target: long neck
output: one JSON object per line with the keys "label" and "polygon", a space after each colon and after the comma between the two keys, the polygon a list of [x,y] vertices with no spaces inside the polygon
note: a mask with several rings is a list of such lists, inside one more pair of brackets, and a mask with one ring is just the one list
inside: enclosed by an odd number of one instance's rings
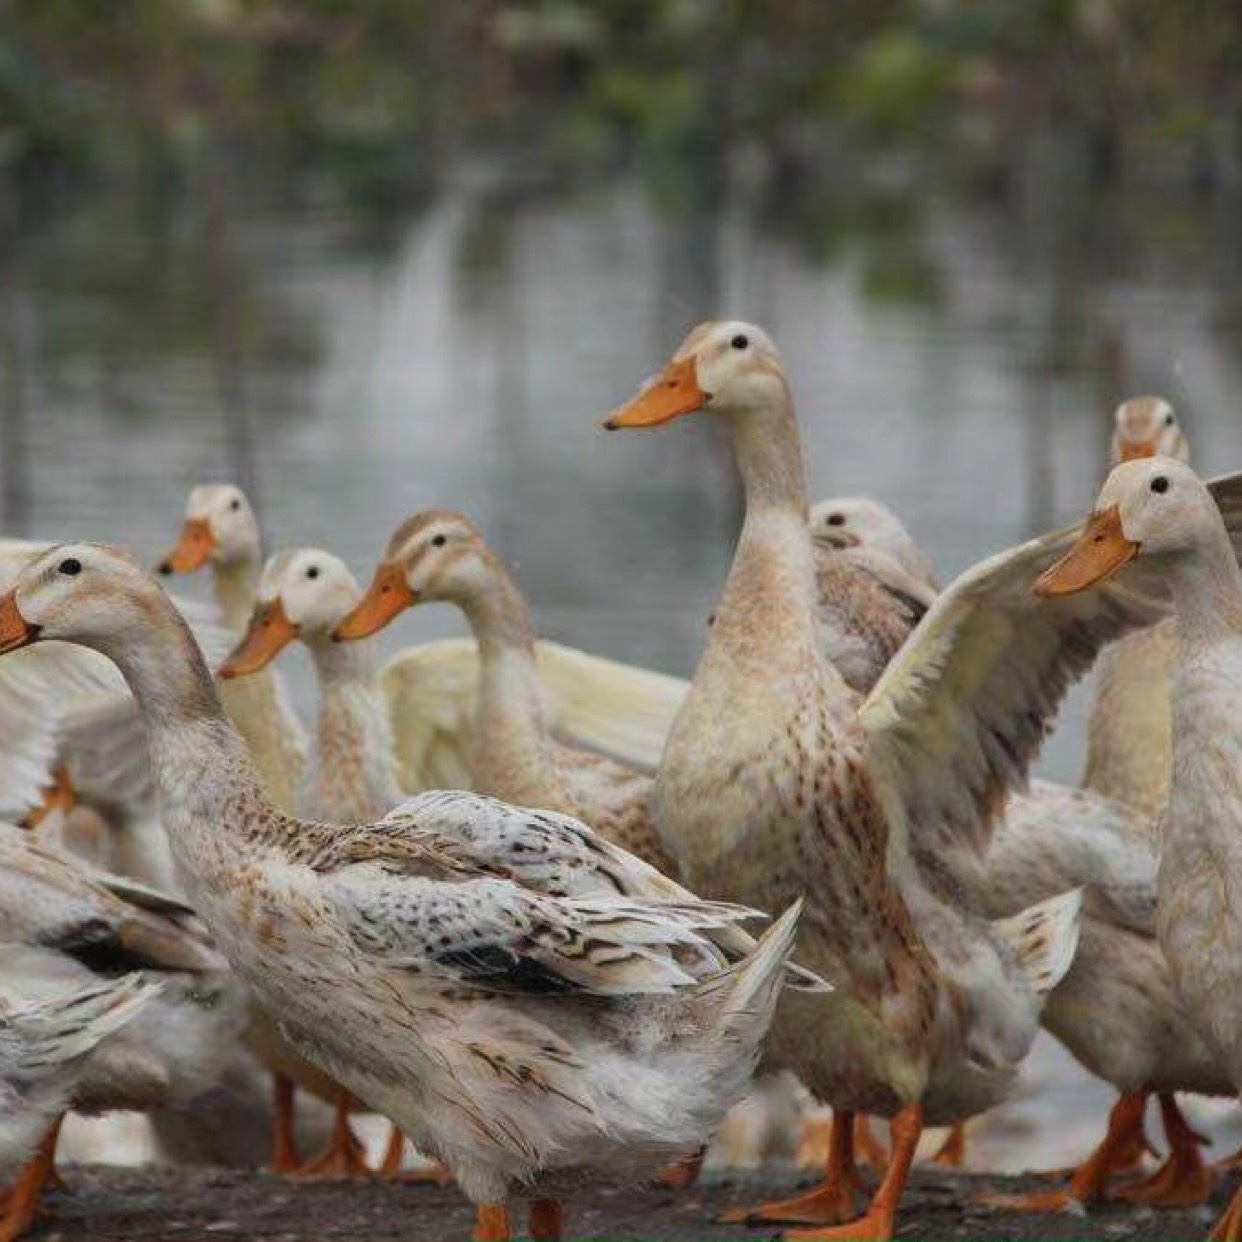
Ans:
{"label": "long neck", "polygon": [[723,656],[738,677],[770,676],[805,666],[816,646],[816,581],[812,541],[809,531],[800,438],[788,393],[777,406],[729,416],[737,465],[745,492],[746,514],[734,560],[717,612],[709,650]]}
{"label": "long neck", "polygon": [[1225,530],[1215,525],[1204,536],[1194,555],[1174,558],[1168,569],[1168,576],[1177,611],[1179,635],[1183,650],[1200,650],[1217,642],[1242,636],[1242,580],[1234,551]]}
{"label": "long neck", "polygon": [[330,822],[367,822],[383,815],[403,799],[397,780],[393,735],[388,709],[379,680],[372,642],[335,643],[326,633],[308,641],[319,684],[320,706],[317,728],[318,761],[314,766],[313,805],[306,809]]}
{"label": "long neck", "polygon": [[214,565],[213,575],[216,598],[221,610],[223,623],[229,628],[241,632],[247,625],[256,600],[261,570],[260,558],[257,553],[253,556],[247,556]]}
{"label": "long neck", "polygon": [[480,676],[475,735],[476,777],[486,791],[517,799],[516,788],[525,788],[528,783],[551,779],[553,772],[541,690],[534,655],[534,637],[526,604],[505,568],[491,560],[486,581],[460,601],[479,646]]}
{"label": "long neck", "polygon": [[[225,715],[212,678],[186,623],[170,605],[154,613],[137,642],[130,636],[99,648],[118,666],[134,696],[146,726],[161,813],[184,883],[192,884],[201,863],[219,861],[239,834],[254,836],[261,830],[276,839],[291,835],[291,824],[270,808],[244,740]],[[243,807],[259,811],[259,816],[240,814]]]}

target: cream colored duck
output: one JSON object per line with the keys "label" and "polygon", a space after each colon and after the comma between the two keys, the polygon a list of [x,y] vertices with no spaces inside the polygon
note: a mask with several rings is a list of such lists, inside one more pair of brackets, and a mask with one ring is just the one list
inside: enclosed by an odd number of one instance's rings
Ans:
{"label": "cream colored duck", "polygon": [[[1092,712],[1088,730],[1088,758],[1082,785],[1155,817],[1167,803],[1171,765],[1170,695],[1176,648],[1174,622],[1170,620],[1116,643],[1103,653],[1098,665]],[[1152,456],[1171,457],[1184,462],[1190,460],[1190,446],[1170,405],[1159,397],[1141,397],[1122,403],[1116,410],[1111,449],[1112,464]]]}
{"label": "cream colored duck", "polygon": [[[398,785],[387,702],[380,687],[374,652],[368,643],[343,646],[332,641],[331,631],[362,598],[358,583],[343,562],[323,549],[303,548],[281,552],[268,560],[258,587],[258,601],[244,637],[216,672],[225,681],[260,673],[291,643],[298,639],[309,649],[316,668],[320,702],[315,742],[300,803],[302,813],[327,823],[358,824],[378,819],[403,799]],[[335,1140],[329,1153],[303,1171],[358,1176],[369,1172],[362,1149],[349,1128],[348,1113],[354,1105],[347,1093],[338,1092],[335,1101]],[[395,1128],[381,1169],[393,1175],[401,1168],[404,1138]],[[435,1169],[428,1176],[442,1181]]]}
{"label": "cream colored duck", "polygon": [[[1154,457],[1116,466],[1102,488],[1091,519],[1079,543],[1040,579],[1036,589],[1043,597],[1072,597],[1093,587],[1098,594],[1115,574],[1120,582],[1157,576],[1169,589],[1178,625],[1172,693],[1173,771],[1169,805],[1164,815],[1157,912],[1158,937],[1177,989],[1202,1037],[1221,1059],[1235,1088],[1242,1089],[1242,924],[1236,912],[1233,891],[1242,878],[1239,830],[1242,825],[1242,733],[1236,707],[1242,688],[1242,583],[1227,521],[1237,518],[1238,501],[1223,516],[1218,502],[1187,465],[1170,458]],[[1225,1242],[1242,1239],[1242,1192],[1238,1193],[1212,1235]]]}
{"label": "cream colored duck", "polygon": [[62,990],[49,998],[30,999],[22,989],[32,969],[41,976],[44,956],[20,947],[0,945],[0,1183],[18,1174],[13,1190],[0,1195],[0,1242],[15,1242],[34,1219],[42,1186],[52,1173],[60,1120],[81,1093],[81,1083],[91,1075],[90,1060],[100,1046],[136,1016],[165,987],[162,981],[135,972]]}
{"label": "cream colored duck", "polygon": [[[933,593],[939,590],[939,584],[932,564],[901,519],[882,502],[870,497],[831,497],[811,505],[808,518],[814,542],[841,549],[857,548],[884,556],[908,576]],[[930,600],[925,594],[920,597],[928,604]]]}
{"label": "cream colored duck", "polygon": [[[998,928],[972,916],[959,902],[980,883],[992,829],[1007,791],[1022,780],[1067,684],[1085,671],[1103,643],[1162,614],[1155,601],[1118,590],[1071,602],[1036,600],[1029,585],[1073,540],[1070,531],[1031,542],[979,564],[943,592],[861,707],[816,647],[816,588],[798,432],[784,369],[768,336],[750,324],[706,323],[691,333],[667,368],[607,422],[610,427],[653,426],[704,409],[730,432],[748,506],[738,549],[690,695],[671,733],[653,798],[660,828],[693,883],[722,898],[776,905],[805,892],[808,913],[799,951],[838,987],[830,998],[785,997],[773,1028],[772,1051],[839,1113],[828,1177],[819,1192],[760,1210],[761,1218],[826,1224],[848,1217],[854,1204],[850,1113],[867,1110],[894,1118],[894,1156],[868,1213],[848,1226],[793,1234],[803,1238],[889,1237],[914,1147],[925,1122],[952,1123],[1000,1102],[1032,1040],[1043,999],[1071,962],[1076,898],[1064,898]],[[1008,940],[1015,926],[1037,934],[1039,968]]]}
{"label": "cream colored duck", "polygon": [[334,632],[336,637],[347,642],[373,634],[409,606],[419,602],[449,602],[461,608],[472,627],[479,650],[479,690],[471,759],[472,789],[517,805],[555,810],[587,822],[606,839],[634,853],[664,873],[676,874],[676,862],[661,844],[647,807],[652,778],[613,759],[556,742],[548,726],[528,609],[514,581],[468,518],[448,510],[431,510],[408,519],[394,532],[367,595]]}
{"label": "cream colored duck", "polygon": [[[68,855],[33,840],[28,832],[0,823],[0,945],[9,946],[10,986],[20,976],[20,991],[28,1000],[49,1001],[95,986],[117,972],[139,970],[162,984],[143,1010],[97,1049],[74,1086],[73,1107],[88,1112],[188,1103],[211,1087],[224,1069],[245,1019],[246,995],[186,905],[134,882],[87,868]],[[50,1168],[54,1136],[22,1176],[13,1212],[30,1213]],[[13,960],[18,948],[27,950],[20,962]]]}
{"label": "cream colored duck", "polygon": [[119,665],[147,721],[164,816],[185,886],[227,956],[300,1047],[374,1108],[394,1118],[423,1148],[442,1157],[479,1210],[476,1239],[508,1239],[507,1198],[517,1192],[537,1196],[533,1236],[548,1240],[561,1236],[559,1193],[600,1170],[644,1172],[702,1141],[744,1090],[772,1013],[797,921],[796,904],[731,966],[720,945],[738,943],[740,908],[703,901],[566,816],[522,811],[473,795],[441,793],[415,799],[378,823],[347,829],[294,819],[270,804],[240,734],[229,723],[192,636],[154,582],[123,554],[91,544],[64,545],[28,566],[0,605],[0,653],[45,638],[93,646]]}
{"label": "cream colored duck", "polygon": [[[231,484],[210,484],[193,487],[188,499],[182,531],[175,548],[159,564],[161,574],[192,573],[210,565],[217,600],[224,624],[238,636],[245,630],[254,607],[262,563],[261,536],[253,508],[241,489]],[[291,706],[281,678],[274,669],[221,688],[221,700],[250,748],[258,769],[276,804],[286,810],[295,810],[306,766],[307,746],[302,726]]]}
{"label": "cream colored duck", "polygon": [[[1111,1175],[1129,1171],[1148,1149],[1142,1123],[1149,1095],[1157,1092],[1171,1154],[1153,1177],[1117,1192],[1120,1197],[1152,1206],[1183,1207],[1206,1202],[1212,1181],[1195,1136],[1179,1110],[1174,1091],[1223,1094],[1231,1090],[1221,1064],[1194,1032],[1175,993],[1155,937],[1154,919],[1159,833],[1151,815],[1092,790],[1078,791],[1036,780],[1029,793],[1012,797],[987,855],[985,881],[977,895],[982,909],[999,918],[1077,885],[1091,888],[1074,965],[1049,998],[1042,1022],[1086,1068],[1122,1092],[1103,1140],[1060,1189],[998,1199],[1004,1207],[1041,1211],[1070,1210],[1104,1196]],[[1173,638],[1167,621],[1111,644],[1101,657],[1112,692],[1097,696],[1089,727],[1096,746],[1119,752],[1128,747],[1128,718],[1115,709],[1122,698],[1132,707],[1144,681],[1148,657],[1160,660],[1153,673],[1168,678]],[[904,527],[873,501],[826,501],[815,507],[821,516],[812,533],[833,542],[835,531],[847,530],[840,546],[910,558],[913,541]],[[1152,447],[1185,448],[1168,405],[1156,397],[1123,402],[1115,414],[1114,455],[1148,456]],[[960,1131],[945,1141],[941,1162],[960,1163],[965,1151]],[[1167,739],[1149,740],[1149,763],[1159,766]]]}

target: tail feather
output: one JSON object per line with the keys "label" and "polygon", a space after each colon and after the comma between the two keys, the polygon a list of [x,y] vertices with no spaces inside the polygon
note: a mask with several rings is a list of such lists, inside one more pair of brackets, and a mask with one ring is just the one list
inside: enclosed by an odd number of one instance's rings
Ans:
{"label": "tail feather", "polygon": [[68,1062],[89,1053],[101,1042],[129,1022],[166,987],[167,981],[139,973],[133,973],[52,1001],[19,1003],[6,1017],[30,1045],[29,1068]]}
{"label": "tail feather", "polygon": [[[740,1038],[753,1040],[756,1046],[766,1033],[780,990],[786,981],[789,959],[802,907],[802,900],[798,899],[760,936],[750,954],[699,985],[696,993],[701,999],[716,998],[719,1004],[718,1020],[723,1030]],[[823,990],[830,990],[827,984],[822,984]]]}
{"label": "tail feather", "polygon": [[1028,979],[1038,997],[1046,997],[1065,976],[1073,962],[1078,942],[1083,894],[1081,887],[1034,904],[1016,915],[994,922],[995,929],[1013,946],[1019,968]]}

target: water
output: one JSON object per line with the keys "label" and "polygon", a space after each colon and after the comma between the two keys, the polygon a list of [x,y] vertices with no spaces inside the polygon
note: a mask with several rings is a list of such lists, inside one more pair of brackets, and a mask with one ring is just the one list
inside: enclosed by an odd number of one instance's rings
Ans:
{"label": "water", "polygon": [[[272,546],[316,543],[340,553],[366,578],[390,531],[406,515],[434,503],[469,512],[515,570],[543,633],[594,651],[689,676],[730,557],[741,509],[724,442],[702,418],[657,434],[606,436],[599,419],[662,362],[697,319],[724,312],[763,323],[784,350],[802,418],[813,494],[874,493],[898,510],[948,578],[975,559],[1084,512],[1104,469],[1111,406],[1127,392],[1162,391],[1179,407],[1201,467],[1211,474],[1242,465],[1237,247],[1228,228],[1198,203],[1089,196],[1073,178],[1037,177],[1013,201],[977,201],[881,168],[858,202],[783,201],[775,218],[743,180],[717,202],[672,211],[633,179],[532,190],[492,166],[467,168],[431,202],[345,205],[319,188],[294,187],[277,196],[239,193],[226,209],[206,213],[190,201],[162,207],[112,188],[46,192],[0,266],[0,343],[6,368],[0,399],[0,509],[11,532],[112,540],[152,562],[174,540],[189,485],[232,477],[255,493]],[[1045,756],[1045,772],[1072,781],[1081,771],[1081,694]],[[446,609],[416,609],[382,637],[388,648],[463,629]]]}

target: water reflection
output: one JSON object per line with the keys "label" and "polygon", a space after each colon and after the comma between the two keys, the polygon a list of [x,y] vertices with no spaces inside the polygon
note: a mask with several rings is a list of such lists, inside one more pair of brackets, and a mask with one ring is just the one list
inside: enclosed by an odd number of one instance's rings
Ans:
{"label": "water reflection", "polygon": [[[1102,472],[1108,408],[1124,391],[1159,389],[1180,406],[1202,465],[1214,471],[1241,463],[1236,230],[1203,204],[1102,195],[1072,151],[1050,138],[1003,194],[951,191],[898,162],[837,170],[838,176],[747,175],[712,159],[670,193],[624,178],[574,188],[495,163],[468,164],[429,202],[398,197],[345,205],[317,186],[271,188],[224,166],[180,198],[165,189],[26,187],[27,216],[6,224],[0,252],[1,505],[7,529],[113,538],[150,557],[167,543],[191,481],[230,476],[255,492],[274,539],[326,544],[366,573],[391,526],[417,507],[445,503],[471,512],[517,570],[543,631],[586,647],[684,674],[692,669],[740,516],[725,447],[710,425],[685,425],[658,436],[605,437],[598,418],[664,358],[687,326],[710,313],[738,313],[768,325],[786,353],[799,399],[814,491],[875,493],[899,508],[947,575],[995,548],[1079,513]],[[405,643],[454,626],[451,616],[419,613],[386,640]],[[1079,741],[1070,731],[1053,750],[1052,769],[1076,777]]]}

